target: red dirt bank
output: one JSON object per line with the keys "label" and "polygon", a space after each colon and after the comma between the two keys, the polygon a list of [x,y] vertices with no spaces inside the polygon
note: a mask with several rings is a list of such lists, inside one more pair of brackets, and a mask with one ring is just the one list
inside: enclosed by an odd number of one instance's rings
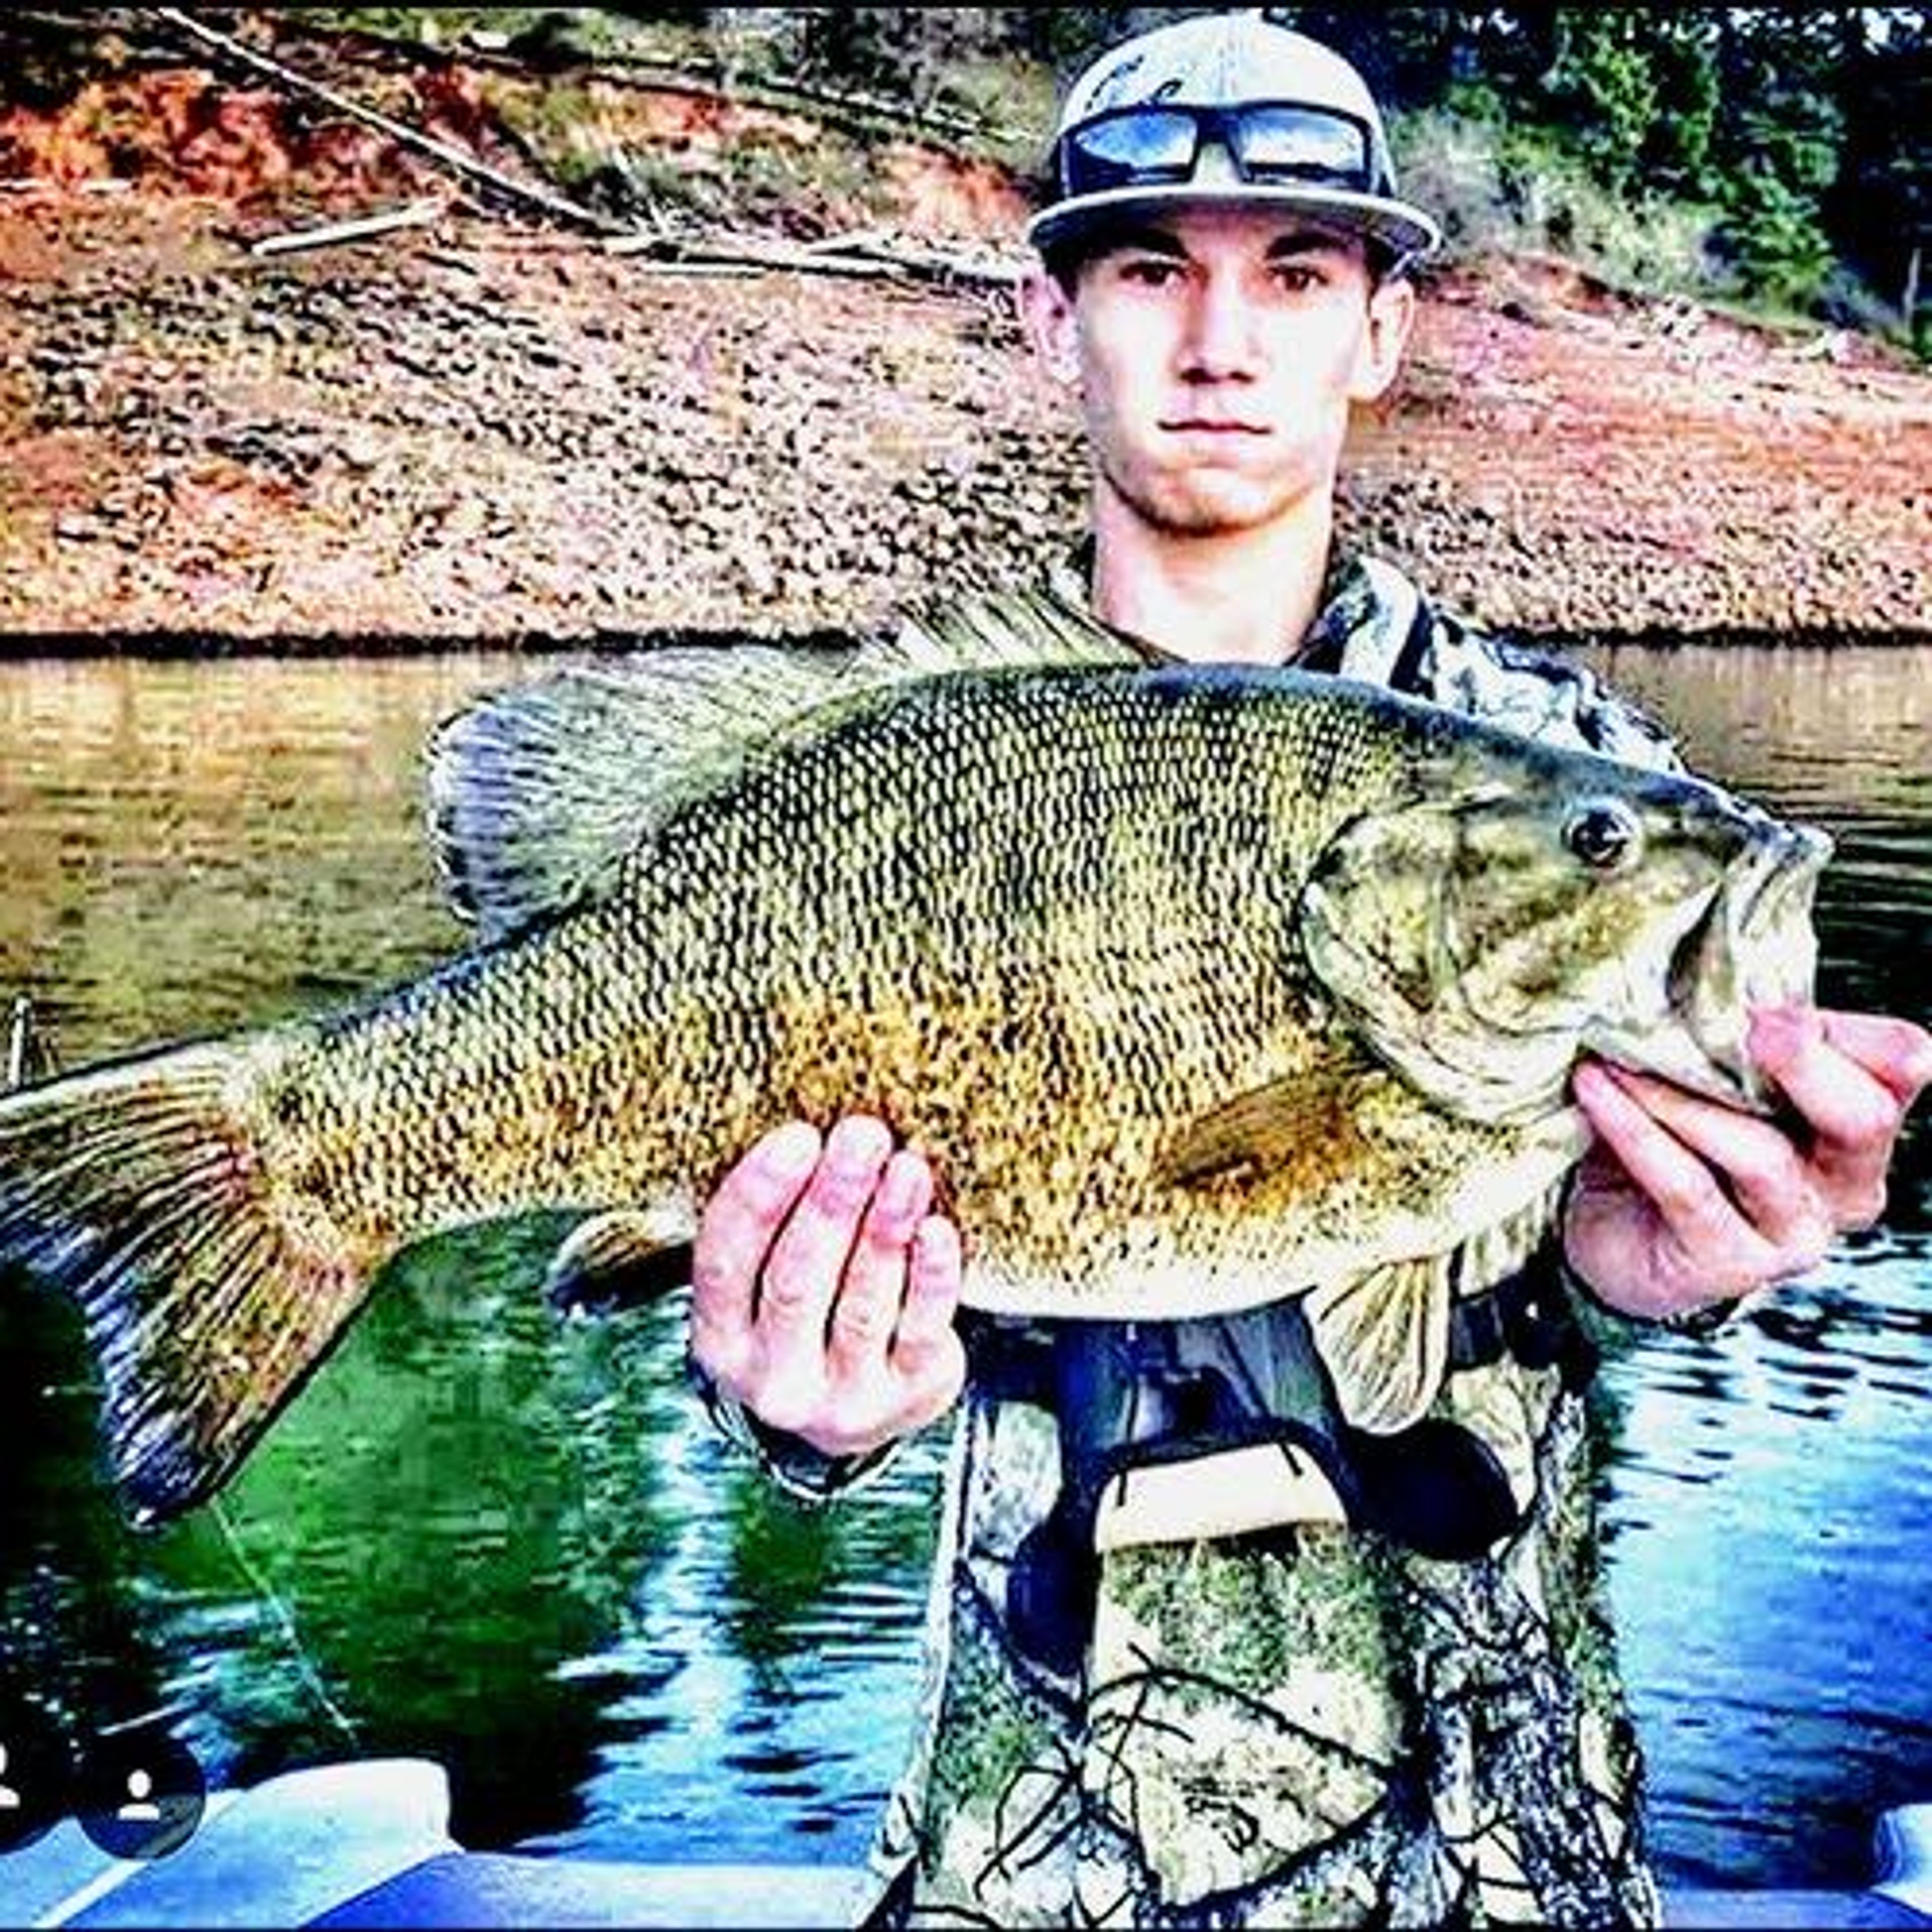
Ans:
{"label": "red dirt bank", "polygon": [[[1081,466],[1071,418],[1031,376],[1004,296],[832,278],[671,276],[452,199],[434,227],[300,255],[253,256],[260,236],[453,187],[360,132],[292,142],[271,100],[148,76],[153,151],[142,164],[53,139],[53,123],[0,123],[0,175],[31,177],[0,197],[0,637],[160,631],[216,637],[570,638],[680,626],[790,631],[867,621],[910,596],[1016,573],[1079,527]],[[1410,368],[1397,398],[1360,425],[1344,500],[1351,525],[1467,611],[1528,634],[1601,636],[1659,630],[1924,636],[1932,605],[1926,466],[1932,378],[1864,343],[1752,331],[1688,307],[1618,298],[1557,262],[1460,265],[1431,279]],[[892,157],[902,234],[1009,243],[1018,210],[996,182],[904,149]],[[134,184],[92,192],[111,160]]]}

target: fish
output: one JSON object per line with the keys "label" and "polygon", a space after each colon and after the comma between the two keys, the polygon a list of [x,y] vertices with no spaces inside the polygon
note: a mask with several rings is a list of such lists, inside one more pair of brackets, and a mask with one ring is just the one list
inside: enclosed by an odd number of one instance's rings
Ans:
{"label": "fish", "polygon": [[1172,663],[1055,601],[1011,593],[965,600],[855,656],[755,641],[650,650],[509,684],[444,721],[426,746],[425,812],[440,870],[472,938],[428,974],[330,1011],[144,1050],[0,1097],[0,1257],[76,1300],[100,1365],[106,1462],[134,1521],[162,1522],[218,1490],[341,1336],[390,1258],[435,1232],[542,1212],[574,1217],[551,1274],[559,1296],[626,1260],[678,1253],[719,1178],[773,1124],[871,1112],[928,1155],[964,1240],[966,1304],[999,1313],[1080,1319],[1193,1317],[1301,1296],[1346,1414],[1385,1433],[1422,1414],[1445,1374],[1456,1251],[1546,1207],[1588,1142],[1568,1082],[1582,1054],[1661,1075],[1751,1112],[1776,1107],[1743,1046],[1748,1003],[1808,998],[1816,959],[1810,906],[1831,842],[1705,780],[1546,744],[1381,687],[1317,673]]}

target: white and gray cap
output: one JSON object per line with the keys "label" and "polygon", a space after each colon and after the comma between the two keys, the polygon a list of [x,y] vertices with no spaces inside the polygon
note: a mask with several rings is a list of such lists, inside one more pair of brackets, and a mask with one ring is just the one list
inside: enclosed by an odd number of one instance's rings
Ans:
{"label": "white and gray cap", "polygon": [[[1052,154],[1054,199],[1027,224],[1026,239],[1042,251],[1116,215],[1209,202],[1293,208],[1376,242],[1399,263],[1419,259],[1440,245],[1441,229],[1428,213],[1399,196],[1382,115],[1361,75],[1336,52],[1252,9],[1192,17],[1132,38],[1101,56],[1082,73],[1064,101]],[[1184,170],[1138,166],[1136,110],[1191,110],[1203,118]],[[1317,130],[1315,146],[1297,161],[1292,128]],[[1342,139],[1323,156],[1318,131],[1324,124]],[[1244,116],[1255,127],[1251,152],[1244,157],[1228,144],[1245,142]],[[1268,165],[1267,143],[1278,141],[1283,166]]]}

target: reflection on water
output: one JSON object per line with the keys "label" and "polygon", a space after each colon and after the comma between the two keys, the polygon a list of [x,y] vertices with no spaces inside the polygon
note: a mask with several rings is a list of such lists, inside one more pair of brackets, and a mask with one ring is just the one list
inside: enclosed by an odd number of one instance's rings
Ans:
{"label": "reflection on water", "polygon": [[420,824],[420,750],[426,726],[471,690],[513,674],[510,661],[478,656],[411,663],[237,662],[168,665],[124,662],[0,667],[0,822],[8,890],[0,898],[0,962],[9,992],[31,992],[73,1061],[334,999],[410,972],[458,943],[459,931],[437,903]]}
{"label": "reflection on water", "polygon": [[[681,1386],[682,1310],[676,1300],[616,1324],[558,1328],[536,1288],[554,1229],[435,1244],[406,1258],[217,1507],[147,1538],[122,1526],[94,1479],[88,1365],[64,1310],[8,1282],[0,1299],[0,1696],[32,1693],[82,1724],[165,1711],[220,1782],[346,1754],[427,1754],[451,1767],[460,1838],[605,1857],[812,1859],[856,1856],[908,1734],[938,1448],[922,1442],[880,1490],[820,1514],[788,1504],[723,1450]],[[1654,1764],[1655,1833],[1669,1876],[1801,1886],[1862,1880],[1874,1812],[1932,1793],[1932,1630],[1919,1572],[1932,1522],[1923,1492],[1932,1158],[1922,1119],[1902,1159],[1886,1226],[1712,1344],[1658,1335],[1612,1370],[1616,1432],[1606,1513],[1630,1677]],[[419,970],[460,939],[438,900],[418,828],[418,751],[425,728],[469,691],[523,672],[500,656],[407,662],[0,665],[0,997],[32,992],[68,1064],[326,1004]],[[1932,846],[1932,652],[1716,653],[1604,653],[1609,675],[1671,720],[1703,769],[1833,831],[1840,848],[1820,897],[1826,997],[1925,1018]]]}

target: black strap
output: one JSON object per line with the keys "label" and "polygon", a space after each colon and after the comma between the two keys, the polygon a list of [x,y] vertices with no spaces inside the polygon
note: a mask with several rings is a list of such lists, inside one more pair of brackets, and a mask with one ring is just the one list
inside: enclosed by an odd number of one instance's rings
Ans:
{"label": "black strap", "polygon": [[[962,1317],[975,1379],[992,1396],[1048,1408],[1059,1426],[1060,1488],[1049,1513],[1016,1549],[1009,1572],[1006,1610],[1012,1637],[1024,1654],[1064,1676],[1077,1672],[1090,1637],[1099,1573],[1095,1521],[1106,1485],[1132,1469],[1195,1460],[1261,1443],[1290,1447],[1312,1458],[1334,1489],[1349,1521],[1437,1560],[1473,1561],[1521,1526],[1524,1514],[1493,1451],[1466,1426],[1433,1416],[1386,1436],[1356,1430],[1342,1416],[1298,1302],[1293,1301],[1192,1322],[1068,1322],[1035,1326],[982,1316]],[[1518,1272],[1478,1295],[1456,1300],[1450,1316],[1451,1371],[1485,1366],[1510,1355],[1532,1368],[1559,1364],[1571,1387],[1588,1379],[1594,1358],[1564,1301],[1553,1238]]]}
{"label": "black strap", "polygon": [[1426,599],[1418,594],[1408,631],[1388,678],[1388,687],[1396,692],[1426,697],[1422,679],[1422,666],[1435,626],[1433,614]]}
{"label": "black strap", "polygon": [[1533,1370],[1554,1366],[1561,1369],[1565,1386],[1575,1391],[1587,1385],[1598,1367],[1598,1353],[1574,1316],[1562,1280],[1560,1245],[1553,1236],[1516,1272],[1482,1294],[1456,1300],[1451,1310],[1449,1358],[1452,1371],[1486,1366],[1508,1356]]}
{"label": "black strap", "polygon": [[[1558,1253],[1552,1240],[1511,1275],[1477,1295],[1457,1298],[1451,1306],[1449,1343],[1449,1366],[1456,1371],[1491,1365],[1508,1354],[1531,1369],[1562,1365],[1570,1387],[1586,1384],[1596,1365],[1594,1352],[1569,1310],[1558,1268]],[[1060,1325],[1019,1322],[969,1312],[959,1318],[976,1384],[993,1398],[1052,1409],[1055,1405],[1054,1337]]]}

